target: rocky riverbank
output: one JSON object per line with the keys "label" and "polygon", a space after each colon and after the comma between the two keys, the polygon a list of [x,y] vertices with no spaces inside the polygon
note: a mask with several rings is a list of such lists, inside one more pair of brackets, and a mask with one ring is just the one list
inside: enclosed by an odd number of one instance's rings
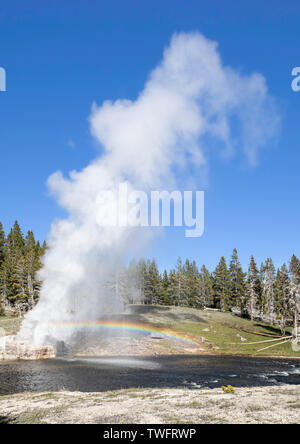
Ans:
{"label": "rocky riverbank", "polygon": [[42,346],[40,347],[31,345],[27,342],[23,341],[18,341],[15,336],[5,336],[0,339],[0,360],[16,360],[20,359],[25,360],[33,360],[55,358],[55,349],[51,346]]}
{"label": "rocky riverbank", "polygon": [[224,423],[247,423],[251,424],[264,423],[279,424],[300,423],[300,386],[294,385],[286,385],[278,387],[270,387],[238,388],[234,394],[224,393],[221,388],[210,390],[168,389],[136,389],[122,390],[100,393],[87,393],[66,391],[42,393],[27,393],[0,397],[0,423],[65,423],[132,424],[143,423],[147,424],[180,423],[192,424],[197,423],[203,424]]}

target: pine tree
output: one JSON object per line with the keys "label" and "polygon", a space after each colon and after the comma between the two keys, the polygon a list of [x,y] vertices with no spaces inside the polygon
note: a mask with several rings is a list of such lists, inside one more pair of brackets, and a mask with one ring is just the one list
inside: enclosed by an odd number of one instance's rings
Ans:
{"label": "pine tree", "polygon": [[144,259],[140,259],[137,265],[137,285],[140,296],[139,298],[141,303],[144,304],[145,302],[145,296],[146,280],[147,270],[146,263]]}
{"label": "pine tree", "polygon": [[6,239],[5,234],[2,223],[0,221],[0,314],[1,316],[4,312],[3,303],[5,299],[5,280],[4,263],[5,257]]}
{"label": "pine tree", "polygon": [[186,305],[190,307],[199,307],[200,298],[199,300],[200,292],[200,278],[199,271],[197,265],[195,261],[191,262],[187,259],[184,266],[185,283],[186,289]]}
{"label": "pine tree", "polygon": [[236,249],[234,249],[231,260],[229,270],[231,282],[231,307],[238,307],[242,315],[245,311],[246,307],[245,303],[246,295],[246,283],[245,281],[246,273],[244,273],[238,258],[238,254]]}
{"label": "pine tree", "polygon": [[149,274],[150,266],[151,263],[149,259],[148,259],[145,264],[146,268],[145,269],[143,279],[144,277],[144,292],[143,290],[144,298],[144,303],[147,305],[149,305],[153,303],[153,299],[152,288],[151,282]]}
{"label": "pine tree", "polygon": [[1,267],[5,257],[5,252],[6,240],[5,233],[2,224],[0,220],[0,269]]}
{"label": "pine tree", "polygon": [[171,269],[168,276],[169,284],[168,289],[168,293],[171,306],[172,305],[176,306],[178,305],[177,290],[178,289],[177,278],[176,270],[175,269]]}
{"label": "pine tree", "polygon": [[293,315],[293,325],[295,334],[296,334],[298,321],[300,310],[300,262],[298,258],[294,255],[293,255],[290,262],[290,305]]}
{"label": "pine tree", "polygon": [[159,273],[155,259],[154,258],[151,262],[147,260],[146,269],[145,285],[144,292],[145,300],[145,304],[156,304],[159,302],[161,295],[161,277]]}
{"label": "pine tree", "polygon": [[16,251],[20,253],[22,253],[24,248],[25,243],[23,235],[19,224],[18,221],[15,221],[14,225],[8,236],[9,240],[10,240],[11,246]]}
{"label": "pine tree", "polygon": [[203,265],[200,271],[199,276],[199,293],[197,305],[198,308],[211,307],[213,307],[214,303],[214,296],[213,279],[210,273],[205,266],[206,265]]}
{"label": "pine tree", "polygon": [[182,261],[179,257],[176,264],[176,282],[174,292],[175,305],[182,306],[186,306],[187,304],[187,295],[186,280],[186,276],[184,272],[184,269],[182,265]]}
{"label": "pine tree", "polygon": [[26,289],[26,276],[24,254],[25,241],[20,227],[17,221],[16,221],[7,238],[8,252],[7,263],[6,263],[8,270],[8,297],[9,303],[13,305],[21,315],[26,307],[27,300]]}
{"label": "pine tree", "polygon": [[214,281],[215,303],[216,307],[224,311],[229,311],[231,308],[231,286],[229,270],[228,269],[225,258],[222,256],[220,261],[214,273]]}
{"label": "pine tree", "polygon": [[22,316],[22,313],[26,311],[28,307],[28,296],[26,292],[27,286],[26,272],[25,265],[25,259],[23,255],[22,255],[15,264],[13,277],[13,281],[14,296],[11,300],[13,301],[15,307],[18,311],[20,316]]}
{"label": "pine tree", "polygon": [[262,293],[261,284],[257,267],[256,263],[253,256],[251,256],[248,272],[247,281],[247,309],[251,319],[253,322],[254,316],[256,315],[257,307],[260,310]]}
{"label": "pine tree", "polygon": [[285,335],[286,331],[286,327],[289,314],[289,305],[290,285],[287,267],[284,263],[279,271],[277,273],[274,286],[275,290],[275,308],[277,316],[279,319],[281,331],[282,335]]}
{"label": "pine tree", "polygon": [[32,307],[35,305],[37,293],[35,288],[39,285],[35,279],[36,271],[40,268],[39,255],[40,251],[39,244],[37,247],[35,240],[34,235],[32,231],[28,231],[25,242],[25,269],[27,280],[27,292],[30,306]]}
{"label": "pine tree", "polygon": [[162,305],[172,305],[172,300],[170,288],[170,282],[167,270],[164,270],[162,279],[161,284],[161,298],[160,300]]}
{"label": "pine tree", "polygon": [[42,246],[41,248],[38,240],[37,243],[37,247],[40,251],[40,255],[43,256],[47,250],[48,246],[46,240],[45,240],[42,245]]}
{"label": "pine tree", "polygon": [[261,269],[261,278],[263,293],[263,304],[265,307],[264,313],[267,321],[273,325],[275,318],[275,290],[274,286],[275,276],[275,268],[271,258],[268,258],[262,266]]}
{"label": "pine tree", "polygon": [[8,262],[9,264],[7,251],[5,251],[4,258],[1,264],[0,273],[0,289],[1,303],[4,310],[8,309],[8,303],[9,305],[8,299],[9,287],[8,289],[9,281],[9,271]]}

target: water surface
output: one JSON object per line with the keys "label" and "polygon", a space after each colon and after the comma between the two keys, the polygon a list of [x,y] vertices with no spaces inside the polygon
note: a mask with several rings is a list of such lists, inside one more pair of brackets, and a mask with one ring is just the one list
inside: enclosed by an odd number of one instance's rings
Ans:
{"label": "water surface", "polygon": [[196,388],[213,388],[230,384],[236,387],[293,384],[300,384],[300,361],[288,359],[259,358],[228,356],[211,356],[175,355],[171,356],[143,357],[131,357],[60,359],[37,361],[0,361],[0,395],[29,391],[33,392],[67,390],[71,391],[96,392],[136,387],[153,388],[175,387]]}

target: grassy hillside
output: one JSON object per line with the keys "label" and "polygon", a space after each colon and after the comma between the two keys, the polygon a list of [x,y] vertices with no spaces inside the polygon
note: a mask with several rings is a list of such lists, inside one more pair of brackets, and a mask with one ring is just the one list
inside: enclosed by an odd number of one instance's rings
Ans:
{"label": "grassy hillside", "polygon": [[[258,321],[252,321],[238,317],[230,313],[225,313],[217,311],[203,310],[181,307],[145,306],[139,306],[138,305],[128,307],[129,316],[140,322],[150,323],[150,324],[164,328],[169,328],[175,331],[187,334],[197,338],[203,337],[206,340],[208,352],[224,354],[243,354],[252,355],[256,354],[258,350],[274,343],[265,343],[254,345],[247,345],[247,343],[262,341],[272,339],[272,337],[261,336],[241,331],[243,329],[270,335],[281,335],[280,329]],[[291,344],[284,344],[258,353],[258,356],[283,356],[300,357],[300,352],[294,352],[291,347]],[[247,340],[242,342],[241,337]]]}
{"label": "grassy hillside", "polygon": [[[291,347],[290,343],[271,348],[257,354],[258,350],[274,343],[265,343],[253,345],[248,345],[248,343],[268,340],[273,338],[271,337],[260,336],[242,331],[242,329],[272,335],[280,335],[280,330],[276,327],[257,321],[252,322],[246,319],[242,319],[230,313],[224,313],[216,311],[203,310],[181,307],[151,306],[140,305],[132,305],[127,308],[125,313],[112,317],[131,322],[137,322],[161,328],[166,328],[192,336],[196,341],[201,338],[205,338],[204,349],[207,353],[228,354],[240,354],[264,356],[273,356],[300,357],[300,352],[294,352]],[[15,334],[18,330],[20,323],[20,318],[9,316],[4,316],[0,318],[0,328],[4,329],[6,334]],[[247,340],[242,342],[241,337]]]}

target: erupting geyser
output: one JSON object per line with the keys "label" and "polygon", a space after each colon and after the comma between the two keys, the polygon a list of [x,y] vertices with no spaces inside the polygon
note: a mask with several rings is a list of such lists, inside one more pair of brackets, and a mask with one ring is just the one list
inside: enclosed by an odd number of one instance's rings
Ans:
{"label": "erupting geyser", "polygon": [[[54,325],[97,320],[101,314],[121,309],[122,303],[116,291],[107,284],[119,264],[134,245],[141,245],[150,232],[140,227],[106,227],[105,219],[111,210],[113,202],[103,203],[99,214],[99,194],[104,190],[116,190],[120,182],[127,182],[129,189],[145,190],[158,189],[174,189],[182,184],[191,186],[189,165],[199,170],[194,180],[196,185],[200,167],[204,169],[208,151],[208,140],[221,144],[228,154],[232,154],[236,146],[241,146],[250,164],[255,164],[257,151],[274,134],[278,121],[272,98],[268,94],[264,77],[259,74],[244,76],[233,69],[222,64],[217,49],[217,44],[198,33],[181,33],[173,36],[160,64],[151,72],[143,90],[135,101],[128,100],[106,101],[99,108],[94,104],[90,119],[91,131],[102,147],[101,155],[80,172],[72,171],[66,180],[59,171],[49,178],[49,187],[61,206],[69,212],[69,218],[55,222],[51,229],[49,245],[39,277],[43,282],[39,301],[35,308],[25,316],[18,338],[36,345],[42,345],[59,341],[69,341],[73,334],[72,329],[55,329]],[[231,120],[240,125],[240,140],[231,141]],[[180,184],[176,178],[180,177]]]}

